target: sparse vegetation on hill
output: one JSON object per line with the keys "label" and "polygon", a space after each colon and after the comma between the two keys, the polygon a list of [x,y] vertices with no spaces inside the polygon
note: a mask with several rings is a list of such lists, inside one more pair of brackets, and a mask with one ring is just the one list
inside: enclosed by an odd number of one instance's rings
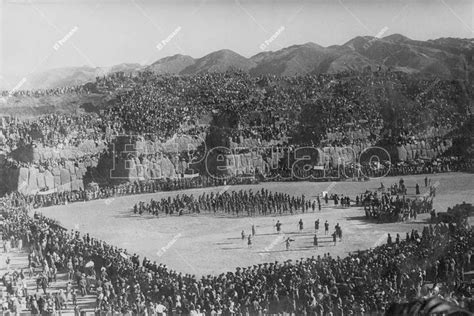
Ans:
{"label": "sparse vegetation on hill", "polygon": [[[123,72],[127,74],[135,74],[146,69],[157,74],[198,74],[210,72],[223,72],[233,69],[248,71],[252,76],[269,75],[287,76],[311,74],[334,73],[349,71],[361,71],[368,69],[389,68],[393,70],[414,74],[434,75],[448,79],[460,79],[473,81],[474,76],[473,65],[474,41],[470,39],[446,38],[424,41],[412,40],[399,34],[394,34],[383,38],[377,38],[369,36],[358,36],[342,45],[335,45],[324,47],[314,43],[295,45],[275,51],[268,51],[260,53],[248,58],[230,50],[221,50],[210,53],[200,58],[183,55],[177,55],[165,57],[149,65],[129,64],[122,64],[111,67],[74,67],[55,69],[38,73],[32,78],[28,78],[23,87],[25,89],[52,88],[83,84],[94,81],[97,76],[109,75],[115,72]],[[3,89],[11,89],[14,85],[1,87]],[[17,78],[11,82],[19,82],[21,78]]]}

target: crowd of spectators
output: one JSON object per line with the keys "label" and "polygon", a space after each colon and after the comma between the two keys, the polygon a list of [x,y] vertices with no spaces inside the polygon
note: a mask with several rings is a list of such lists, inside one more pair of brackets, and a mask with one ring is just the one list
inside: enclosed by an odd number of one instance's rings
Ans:
{"label": "crowd of spectators", "polygon": [[[138,315],[147,311],[150,315],[165,312],[170,315],[270,315],[284,312],[310,315],[383,314],[391,304],[435,296],[446,299],[467,310],[474,311],[474,303],[466,291],[463,272],[471,270],[473,266],[471,246],[474,242],[474,232],[469,226],[439,224],[426,226],[421,233],[413,231],[404,238],[388,236],[387,244],[342,258],[325,255],[293,261],[273,262],[256,265],[217,275],[198,276],[176,272],[165,265],[135,255],[131,256],[126,251],[92,237],[63,229],[55,222],[40,215],[29,217],[25,207],[7,207],[2,234],[4,241],[21,240],[32,256],[38,257],[31,262],[40,262],[41,271],[49,271],[53,266],[59,271],[67,270],[71,277],[71,285],[78,286],[82,295],[94,293],[96,297],[96,310],[104,312],[112,311]],[[69,299],[72,290],[50,294],[45,283],[44,294],[9,290],[8,295],[4,298],[6,309],[14,310],[22,307],[16,302],[24,302],[25,309],[35,313],[46,306],[48,311],[58,311],[75,298]],[[7,282],[15,272],[4,278]]]}
{"label": "crowd of spectators", "polygon": [[55,113],[40,116],[34,119],[28,120],[20,120],[16,118],[3,118],[0,127],[0,144],[11,151],[19,147],[34,144],[38,146],[61,149],[67,146],[78,146],[88,139],[98,143],[105,140],[106,136],[107,123],[101,118],[94,114],[80,114],[76,115],[68,114],[59,114]]}
{"label": "crowd of spectators", "polygon": [[429,213],[433,210],[433,202],[434,194],[432,190],[428,196],[419,195],[409,199],[406,195],[406,191],[399,191],[395,188],[396,193],[384,190],[378,191],[368,191],[362,195],[360,199],[364,207],[366,218],[376,219],[379,222],[399,222],[408,220],[412,218],[416,220],[418,214]]}
{"label": "crowd of spectators", "polygon": [[390,166],[389,176],[401,176],[405,175],[426,174],[465,171],[473,170],[474,162],[469,160],[459,159],[459,157],[441,157],[431,161],[415,161],[411,163],[407,163],[403,162],[402,163],[394,164]]}
{"label": "crowd of spectators", "polygon": [[250,184],[254,182],[244,178],[219,179],[211,177],[201,176],[196,177],[156,179],[147,181],[142,181],[126,182],[118,184],[109,184],[100,186],[96,183],[90,183],[84,190],[43,192],[38,192],[35,194],[25,195],[18,192],[13,192],[6,195],[17,205],[29,204],[34,208],[39,208],[73,203],[99,199],[112,199],[116,197],[129,195],[191,189],[196,188],[202,188],[226,185]]}
{"label": "crowd of spectators", "polygon": [[[117,99],[104,107],[100,114],[56,114],[44,115],[31,120],[3,119],[0,128],[0,146],[7,155],[7,159],[2,159],[2,168],[30,167],[32,162],[24,162],[7,154],[18,148],[31,145],[67,152],[69,148],[77,148],[86,142],[100,146],[108,146],[115,135],[134,134],[155,140],[166,141],[178,134],[184,134],[204,139],[209,130],[209,118],[219,113],[230,113],[237,123],[228,127],[230,137],[236,146],[245,145],[246,140],[256,140],[257,146],[276,141],[283,145],[341,146],[383,144],[430,143],[434,147],[465,117],[467,112],[461,84],[457,82],[419,78],[399,72],[385,71],[357,73],[353,72],[285,77],[267,76],[251,76],[243,72],[230,71],[223,73],[209,73],[186,76],[157,75],[149,72],[140,72],[136,75],[115,74],[97,78],[94,86],[108,91],[117,90]],[[340,166],[317,170],[295,170],[282,165],[265,175],[267,179],[367,178],[377,176],[456,170],[456,164],[443,159],[438,161],[377,167],[352,164],[344,165],[342,175]],[[310,111],[320,111],[322,131],[319,143],[306,142],[299,138],[298,132],[302,129],[310,130],[312,126],[305,126],[302,108],[309,105]],[[64,158],[53,157],[33,164],[45,170],[52,167],[65,165]],[[83,152],[83,158],[67,158],[79,162],[89,159],[97,160],[103,152]],[[431,124],[415,124],[424,121],[428,117],[437,132],[429,136],[422,136]],[[183,159],[189,162],[190,156],[180,155]],[[68,88],[64,88],[57,93],[68,93]],[[322,106],[311,110],[314,103]]]}
{"label": "crowd of spectators", "polygon": [[[303,105],[315,103],[323,104],[321,118],[324,129],[320,145],[353,145],[367,142],[372,143],[384,139],[389,142],[408,143],[421,138],[425,129],[431,126],[444,132],[435,137],[442,137],[465,117],[467,109],[461,84],[457,82],[418,78],[403,73],[389,71],[364,73],[346,72],[341,73],[284,77],[266,76],[253,77],[243,72],[230,71],[223,73],[208,73],[189,76],[164,76],[142,71],[135,75],[126,75],[122,72],[97,78],[94,86],[117,90],[121,87],[129,87],[118,92],[116,101],[98,118],[92,118],[90,114],[84,114],[74,117],[58,114],[43,116],[33,121],[6,127],[2,132],[10,142],[17,142],[21,139],[26,142],[39,138],[45,145],[52,146],[64,141],[64,134],[78,134],[77,138],[98,139],[108,127],[119,133],[153,134],[159,139],[165,141],[177,133],[203,132],[205,128],[202,123],[204,116],[227,111],[237,116],[238,126],[228,126],[235,141],[240,137],[258,139],[262,141],[277,140],[290,136],[297,140],[297,127],[303,118],[299,117]],[[16,94],[33,95],[47,93],[65,93],[86,90],[85,86],[61,88],[42,91],[15,91]],[[393,111],[401,122],[394,122]]]}
{"label": "crowd of spectators", "polygon": [[470,161],[453,157],[443,157],[432,160],[420,160],[409,162],[401,162],[392,164],[388,161],[383,161],[384,157],[380,157],[383,163],[371,163],[357,164],[349,161],[339,165],[326,164],[326,165],[308,168],[309,163],[300,163],[300,165],[295,163],[296,159],[289,163],[284,159],[277,165],[269,169],[266,173],[262,175],[262,181],[297,181],[301,180],[306,181],[336,181],[345,180],[364,181],[370,178],[379,178],[389,176],[404,176],[420,174],[430,174],[450,172],[472,172],[474,169],[474,161]]}
{"label": "crowd of spectators", "polygon": [[[228,126],[236,140],[239,136],[263,140],[278,139],[295,133],[299,114],[303,105],[320,100],[324,100],[324,126],[323,145],[347,145],[366,140],[368,134],[372,143],[385,137],[400,137],[406,133],[418,133],[427,126],[414,126],[429,111],[430,117],[437,127],[442,127],[448,130],[460,119],[466,109],[459,99],[460,86],[456,83],[437,80],[415,79],[406,74],[395,72],[363,73],[345,73],[282,77],[263,76],[253,77],[247,74],[238,72],[210,73],[189,76],[164,76],[151,74],[143,75],[140,85],[120,95],[120,101],[107,112],[107,118],[111,121],[120,121],[125,129],[139,134],[148,133],[156,134],[165,139],[180,131],[182,123],[197,124],[203,114],[218,111],[229,111],[238,117],[239,126]],[[389,135],[381,135],[381,130],[387,127],[393,117],[385,113],[387,106],[398,112],[399,117],[407,121]],[[389,84],[408,101],[412,102],[410,107],[400,105],[401,101],[388,89]]]}
{"label": "crowd of spectators", "polygon": [[79,85],[75,86],[67,86],[55,88],[46,89],[24,90],[17,89],[13,91],[11,90],[3,90],[0,95],[3,97],[32,97],[55,96],[73,93],[80,94],[89,93],[90,91],[86,85]]}

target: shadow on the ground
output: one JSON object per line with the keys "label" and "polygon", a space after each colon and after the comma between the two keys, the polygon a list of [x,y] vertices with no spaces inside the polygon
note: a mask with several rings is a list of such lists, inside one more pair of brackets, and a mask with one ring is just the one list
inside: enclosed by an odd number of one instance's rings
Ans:
{"label": "shadow on the ground", "polygon": [[[268,253],[278,253],[291,252],[304,251],[308,251],[310,250],[315,251],[319,249],[320,248],[325,248],[328,246],[314,246],[310,247],[305,247],[291,248],[287,250],[288,249],[278,250],[260,251],[256,251],[259,253],[263,253],[261,254]],[[335,246],[330,246],[333,247]]]}
{"label": "shadow on the ground", "polygon": [[244,249],[244,247],[224,247],[219,249],[223,250],[231,250]]}
{"label": "shadow on the ground", "polygon": [[377,221],[376,219],[372,219],[368,218],[364,215],[361,215],[357,216],[350,216],[344,217],[345,220],[354,221],[358,220],[359,221],[370,223],[377,223]]}

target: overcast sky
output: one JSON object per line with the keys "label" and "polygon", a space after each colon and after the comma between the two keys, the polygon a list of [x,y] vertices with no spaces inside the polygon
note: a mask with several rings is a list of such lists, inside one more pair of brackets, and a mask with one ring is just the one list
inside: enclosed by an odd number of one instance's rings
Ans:
{"label": "overcast sky", "polygon": [[[466,0],[429,0],[425,1],[409,0],[368,0],[254,1],[212,0],[206,1],[162,0],[45,0],[0,0],[1,36],[0,75],[5,76],[13,75],[23,77],[44,69],[68,66],[108,66],[126,62],[148,64],[160,58],[178,53],[199,57],[216,50],[226,48],[248,57],[260,52],[262,44],[267,40],[266,50],[275,50],[295,44],[314,42],[324,46],[341,44],[358,35],[387,35],[399,33],[414,39],[424,40],[445,37],[473,38],[473,2]],[[160,50],[156,46],[164,40]]]}

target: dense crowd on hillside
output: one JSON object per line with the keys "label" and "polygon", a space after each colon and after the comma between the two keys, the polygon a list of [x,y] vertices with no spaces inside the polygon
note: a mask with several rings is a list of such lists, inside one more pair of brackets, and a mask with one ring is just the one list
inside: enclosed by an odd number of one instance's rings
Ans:
{"label": "dense crowd on hillside", "polygon": [[[384,112],[395,111],[401,121],[398,130],[386,136],[395,139],[409,132],[417,133],[425,127],[418,124],[421,118],[429,112],[433,124],[437,127],[441,126],[449,130],[454,122],[458,122],[466,109],[466,104],[462,105],[458,93],[463,94],[459,84],[437,80],[415,80],[405,74],[393,72],[385,72],[365,74],[351,73],[342,73],[331,75],[280,77],[251,77],[247,74],[235,72],[211,73],[189,76],[160,76],[151,74],[143,75],[141,85],[121,95],[118,103],[109,110],[107,117],[110,121],[121,122],[126,130],[140,134],[152,133],[166,139],[181,129],[183,123],[196,124],[203,113],[211,113],[215,111],[229,111],[237,115],[238,126],[229,126],[232,135],[236,138],[240,136],[264,140],[278,139],[288,134],[294,134],[298,115],[304,105],[315,103],[323,104],[321,116],[325,129],[323,139],[335,145],[351,144],[361,139],[353,133],[360,131],[371,134],[372,142],[381,138],[380,130],[390,122],[388,118],[393,119],[393,114]],[[393,94],[392,90],[396,90],[403,98]],[[410,106],[405,106],[406,100],[410,101]],[[396,88],[388,88],[390,82]]]}
{"label": "dense crowd on hillside", "polygon": [[[433,149],[458,122],[462,122],[467,113],[461,82],[423,79],[397,72],[385,71],[358,73],[352,72],[286,77],[265,76],[253,77],[241,72],[230,71],[223,73],[208,73],[189,76],[163,76],[141,71],[137,76],[120,74],[98,77],[94,85],[106,90],[117,89],[117,99],[106,106],[100,114],[53,114],[40,116],[32,120],[2,119],[0,127],[0,147],[7,156],[0,161],[2,168],[30,167],[29,157],[22,161],[22,151],[10,155],[15,149],[30,145],[43,147],[43,152],[55,157],[43,158],[32,165],[42,170],[65,165],[64,159],[70,159],[77,163],[85,159],[97,161],[115,135],[131,133],[141,137],[164,141],[180,133],[204,139],[209,133],[209,118],[214,117],[212,124],[220,124],[228,130],[225,134],[234,146],[250,144],[254,147],[278,144],[294,148],[300,145],[329,146],[357,146],[364,148],[375,143],[386,145],[413,143],[431,144]],[[366,166],[345,165],[342,177],[338,167],[333,166],[327,171],[286,169],[284,164],[264,175],[267,179],[348,178],[358,178],[415,173],[431,163],[419,163],[411,165],[374,167]],[[89,148],[78,152],[83,158],[74,157],[62,158],[49,150],[69,152],[68,148],[80,148]],[[227,113],[229,122],[216,122],[220,113]],[[449,164],[442,163],[430,170],[456,170],[443,168]],[[184,161],[189,162],[190,156],[182,155]],[[429,135],[423,134],[429,126],[431,131]],[[308,138],[304,131],[314,131]],[[311,126],[316,121],[320,124],[318,128]],[[427,157],[412,157],[416,159]]]}
{"label": "dense crowd on hillside", "polygon": [[40,159],[37,161],[25,159],[27,161],[22,161],[14,159],[9,156],[0,164],[0,168],[12,169],[25,168],[35,167],[42,171],[48,170],[50,171],[57,168],[67,168],[71,165],[76,167],[80,164],[88,163],[90,165],[96,166],[100,158],[101,152],[97,152],[83,152],[76,157],[62,158],[54,158]]}
{"label": "dense crowd on hillside", "polygon": [[[274,262],[261,264],[214,276],[209,275],[200,277],[176,272],[164,265],[136,255],[131,256],[125,251],[89,236],[64,230],[55,222],[40,215],[30,218],[23,207],[8,207],[2,231],[3,239],[12,243],[20,240],[30,252],[31,262],[38,262],[43,271],[58,270],[68,271],[82,295],[89,294],[91,277],[95,286],[97,310],[122,312],[137,315],[146,311],[150,314],[165,312],[170,315],[246,315],[269,315],[283,312],[307,315],[331,313],[335,315],[358,314],[383,314],[393,302],[402,302],[424,297],[437,296],[456,303],[467,310],[474,311],[474,302],[469,297],[463,284],[463,272],[471,270],[474,263],[471,246],[474,242],[474,231],[469,227],[441,224],[425,227],[421,233],[414,231],[404,238],[388,236],[387,244],[343,258],[327,255],[303,259],[293,262]],[[26,308],[35,313],[46,306],[50,311],[61,309],[70,300],[61,292],[51,296],[46,282],[38,282],[46,294],[15,292],[8,286],[8,294],[5,299],[7,308],[18,308],[15,304],[26,294]]]}
{"label": "dense crowd on hillside", "polygon": [[0,144],[10,151],[22,146],[34,144],[46,147],[50,147],[60,149],[66,146],[78,146],[87,140],[91,140],[97,143],[104,140],[107,125],[101,118],[91,114],[72,115],[70,114],[53,114],[43,115],[31,120],[20,120],[13,118],[3,118],[0,125]]}
{"label": "dense crowd on hillside", "polygon": [[[361,130],[367,131],[376,138],[384,124],[384,103],[379,98],[393,98],[386,87],[388,82],[393,83],[404,97],[413,103],[411,107],[403,108],[396,104],[392,105],[396,111],[409,111],[399,116],[411,120],[400,133],[417,132],[413,125],[425,111],[431,111],[432,119],[436,126],[442,126],[449,130],[454,122],[459,120],[462,109],[457,108],[455,93],[460,92],[457,84],[442,81],[414,80],[405,74],[390,72],[365,74],[345,73],[330,75],[283,77],[252,77],[240,72],[212,73],[190,76],[160,76],[145,72],[136,77],[134,89],[119,94],[119,99],[103,118],[112,125],[117,124],[124,127],[125,131],[134,132],[139,134],[152,133],[163,139],[168,138],[185,127],[184,123],[196,125],[203,114],[219,111],[233,111],[239,116],[240,126],[234,132],[235,137],[241,136],[268,140],[281,138],[286,134],[294,133],[296,118],[303,105],[313,102],[322,102],[325,131],[324,139],[340,145],[352,143],[360,139],[353,133]],[[46,123],[54,125],[60,120],[58,116],[39,119],[39,130],[46,133],[41,126]],[[123,80],[122,76],[111,76],[98,79],[97,84],[112,81],[117,78]],[[85,117],[83,121],[84,125],[92,122]],[[72,123],[63,119],[60,123]]]}
{"label": "dense crowd on hillside", "polygon": [[[277,140],[289,136],[297,136],[298,121],[305,120],[298,117],[303,107],[309,107],[310,111],[317,104],[322,127],[321,145],[345,145],[368,141],[372,143],[381,139],[396,143],[407,143],[424,137],[422,133],[426,127],[442,128],[444,134],[465,117],[468,103],[461,84],[457,82],[417,78],[403,73],[387,71],[364,73],[346,72],[342,73],[285,77],[263,76],[254,77],[240,72],[230,72],[223,73],[208,73],[189,76],[163,76],[143,71],[133,76],[119,73],[97,78],[93,86],[117,89],[125,85],[129,88],[118,93],[118,101],[105,111],[100,128],[111,127],[119,132],[130,132],[138,134],[153,134],[163,141],[178,133],[191,133],[204,116],[226,111],[237,115],[238,126],[229,126],[232,136],[236,141],[239,137],[266,140]],[[12,126],[2,134],[8,139],[20,137],[27,142],[39,134],[48,145],[54,145],[58,138],[56,125],[71,126],[62,133],[71,133],[83,125],[81,132],[92,127],[96,121],[87,116],[75,118],[53,115],[40,118],[24,126]],[[17,90],[15,94],[36,96],[46,93],[63,93],[86,90],[85,86],[33,91]]]}
{"label": "dense crowd on hillside", "polygon": [[[350,315],[383,314],[393,302],[404,302],[419,298],[440,297],[474,312],[474,303],[463,282],[464,272],[474,269],[473,249],[474,231],[466,223],[446,224],[441,221],[402,237],[387,235],[387,244],[341,258],[327,254],[300,260],[259,264],[216,275],[198,277],[174,271],[162,263],[153,262],[89,236],[64,229],[55,221],[36,213],[31,217],[32,209],[100,199],[107,201],[120,196],[226,185],[254,183],[260,181],[352,179],[361,181],[371,177],[472,170],[474,162],[448,157],[427,161],[418,152],[411,163],[367,162],[357,164],[314,166],[312,170],[287,160],[265,174],[260,170],[255,176],[215,179],[202,174],[196,177],[184,177],[184,169],[175,178],[100,185],[93,183],[84,189],[64,192],[35,192],[28,196],[14,191],[0,199],[4,220],[0,226],[5,252],[11,247],[28,250],[28,271],[10,271],[1,278],[7,292],[2,298],[2,312],[27,310],[34,314],[53,313],[75,303],[77,295],[96,294],[96,311],[156,315],[274,315],[280,313],[300,315]],[[112,100],[96,109],[100,114],[49,114],[26,120],[0,117],[0,168],[31,167],[31,157],[22,157],[24,147],[35,146],[63,151],[81,146],[107,147],[116,134],[135,134],[137,138],[166,142],[177,135],[202,136],[214,133],[235,145],[276,143],[289,148],[284,153],[289,157],[298,146],[358,146],[362,148],[376,144],[383,146],[421,144],[435,148],[468,117],[470,101],[462,82],[424,78],[400,72],[384,71],[353,72],[285,77],[251,75],[237,71],[206,73],[187,76],[159,75],[144,71],[132,75],[121,72],[96,78],[95,83],[54,89],[1,91],[2,101],[79,94],[101,93],[110,95]],[[132,210],[135,214],[161,216],[207,213],[242,216],[275,215],[321,210],[321,204],[333,201],[335,207],[363,206],[367,217],[383,222],[404,221],[429,212],[435,217],[433,205],[437,187],[426,180],[423,194],[418,184],[413,192],[408,192],[402,180],[388,188],[363,193],[354,199],[342,194],[327,194],[313,199],[265,190],[232,190],[225,186],[219,191],[195,196],[181,193],[175,196],[136,204]],[[133,158],[143,164],[158,162],[157,154],[114,153],[107,149],[102,152],[92,150],[81,157],[50,157],[34,164],[40,171],[82,163],[85,159],[114,158]],[[50,289],[59,271],[67,271],[69,282],[64,291],[52,294]],[[27,274],[37,280],[36,294],[28,293],[24,284]],[[189,161],[191,154],[182,152],[177,159]]]}
{"label": "dense crowd on hillside", "polygon": [[88,93],[90,92],[86,85],[78,85],[76,86],[69,86],[54,88],[46,89],[24,90],[19,89],[5,90],[1,91],[0,95],[3,97],[35,97],[52,96],[56,96],[64,94],[76,93],[77,94]]}

